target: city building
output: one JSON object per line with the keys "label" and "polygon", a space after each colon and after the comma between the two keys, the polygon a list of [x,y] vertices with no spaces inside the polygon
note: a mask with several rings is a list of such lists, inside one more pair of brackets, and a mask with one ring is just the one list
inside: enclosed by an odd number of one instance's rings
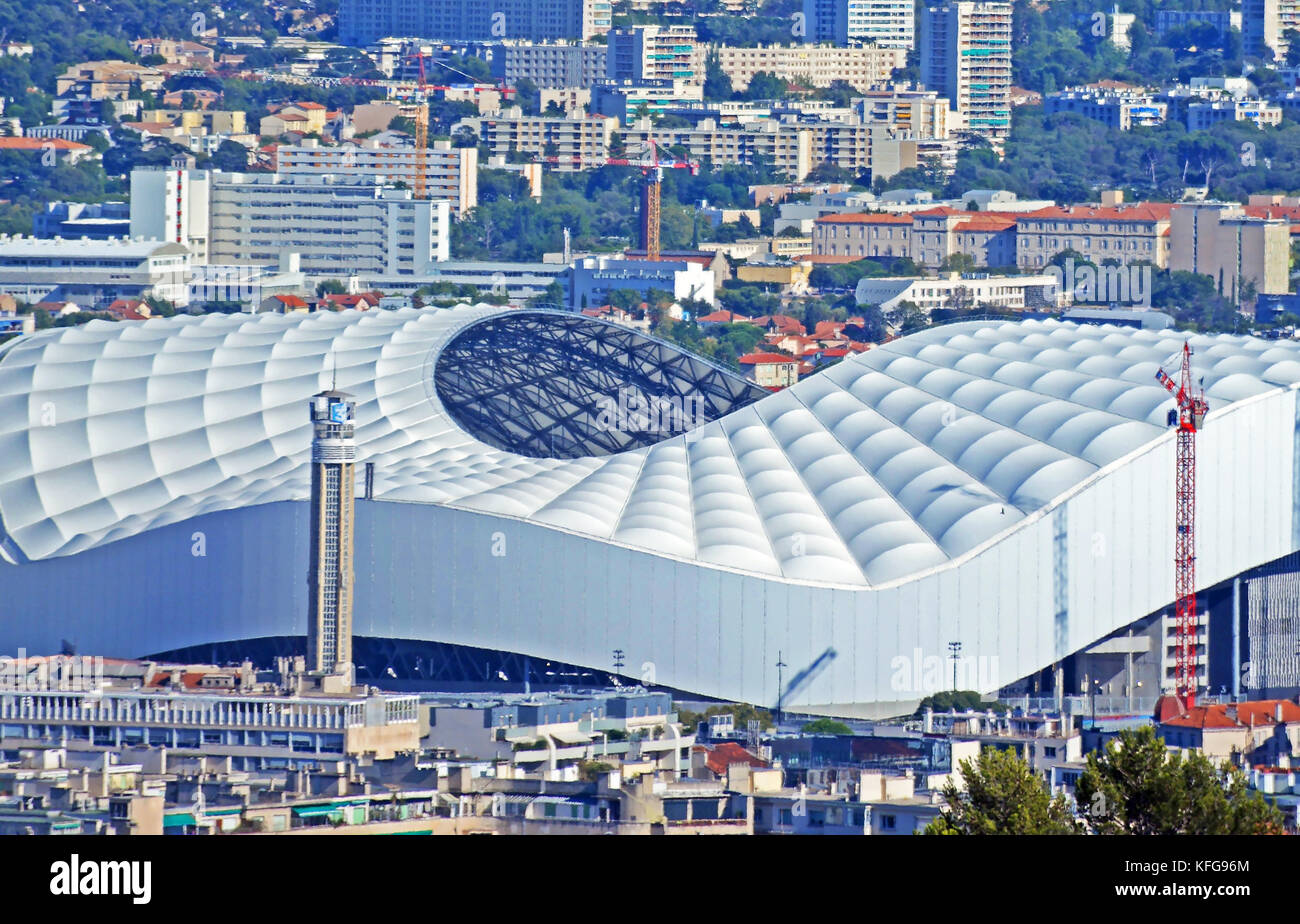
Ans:
{"label": "city building", "polygon": [[492,46],[491,61],[493,77],[513,87],[521,80],[529,80],[542,89],[589,88],[598,80],[605,79],[607,75],[607,49],[605,45],[556,42],[506,42]]}
{"label": "city building", "polygon": [[130,215],[128,203],[124,201],[111,201],[99,203],[88,203],[61,201],[47,202],[44,211],[33,216],[33,232],[35,237],[87,238],[100,240],[130,236]]}
{"label": "city building", "polygon": [[944,139],[949,137],[949,130],[955,118],[948,100],[934,92],[903,90],[873,90],[852,101],[851,109],[853,116],[863,123],[877,123],[890,126],[891,130],[920,139]]}
{"label": "city building", "polygon": [[377,178],[332,174],[229,173],[181,169],[143,168],[132,171],[131,226],[133,235],[158,239],[176,239],[196,251],[195,263],[274,265],[285,251],[299,254],[301,271],[309,276],[343,277],[360,273],[418,276],[449,257],[449,208],[446,199],[415,200],[410,190],[380,183]]}
{"label": "city building", "polygon": [[193,265],[208,263],[210,226],[210,191],[209,172],[193,170],[193,158],[181,157],[173,160],[171,167],[139,168],[132,170],[130,178],[129,223],[131,237],[171,242],[184,245],[188,249]]}
{"label": "city building", "polygon": [[1074,251],[1098,267],[1111,260],[1123,264],[1147,262],[1160,269],[1168,266],[1170,217],[1174,206],[1161,203],[1121,204],[1113,206],[1069,206],[1048,208],[1016,215],[1016,264],[1025,269],[1041,268],[1050,264],[1056,255],[1065,251]]}
{"label": "city building", "polygon": [[1001,2],[971,2],[961,0],[939,6],[927,6],[921,11],[919,48],[922,85],[949,100],[957,118],[955,128],[976,134],[989,140],[995,149],[1000,149],[1010,130],[1011,50],[1012,4]]}
{"label": "city building", "polygon": [[436,264],[426,275],[394,276],[381,273],[362,273],[357,276],[359,286],[384,292],[412,294],[422,288],[445,284],[453,286],[472,286],[480,292],[506,296],[514,304],[544,296],[551,285],[559,285],[562,293],[560,304],[567,306],[571,269],[569,263],[512,263],[493,261],[447,261]]}
{"label": "city building", "polygon": [[1049,94],[1044,98],[1044,110],[1047,115],[1065,112],[1077,114],[1104,123],[1110,128],[1120,131],[1127,131],[1134,127],[1148,127],[1160,124],[1165,120],[1169,104],[1154,99],[1151,95],[1139,90],[1114,90],[1084,87],[1068,89],[1062,92]]}
{"label": "city building", "polygon": [[757,73],[764,72],[802,86],[827,87],[836,82],[844,82],[861,91],[888,84],[895,69],[906,67],[906,48],[872,45],[861,47],[796,44],[787,45],[759,45],[751,47],[720,45],[710,47],[709,53],[715,55],[720,68],[730,79],[734,89],[744,91]]}
{"label": "city building", "polygon": [[[276,150],[276,168],[279,173],[289,175],[306,174],[310,175],[335,174],[351,177],[364,176],[386,184],[401,182],[413,188],[415,175],[415,147],[409,144],[385,143],[378,139],[372,138],[333,146],[323,146],[309,139],[298,145],[280,145]],[[477,205],[477,147],[453,147],[450,141],[434,140],[427,151],[424,170],[427,194],[431,199],[446,199],[454,216],[459,217]]]}
{"label": "city building", "polygon": [[965,310],[982,307],[1011,310],[1040,309],[1053,310],[1064,303],[1060,280],[1052,275],[1001,276],[982,274],[961,275],[954,273],[937,277],[863,277],[855,289],[855,297],[859,305],[875,305],[886,311],[890,311],[909,301],[928,314],[935,309],[956,309]]}
{"label": "city building", "polygon": [[637,84],[658,81],[683,81],[689,83],[702,83],[704,76],[699,66],[701,57],[694,27],[687,25],[675,26],[641,25],[623,29],[613,29],[607,34],[606,79]]}
{"label": "city building", "polygon": [[101,766],[107,766],[107,749],[152,749],[155,764],[162,748],[171,759],[205,756],[232,769],[322,769],[347,758],[369,753],[380,760],[419,749],[420,729],[418,696],[346,690],[325,695],[306,686],[302,660],[281,659],[274,671],[257,671],[249,661],[233,667],[84,657],[55,656],[51,658],[4,658],[10,670],[0,683],[0,752],[51,746],[96,752]]}
{"label": "city building", "polygon": [[1257,294],[1277,294],[1290,292],[1291,220],[1284,218],[1266,218],[1249,216],[1240,206],[1218,203],[1181,204],[1173,210],[1170,224],[1168,265],[1170,270],[1193,272],[1211,277],[1219,293],[1235,302],[1245,299],[1248,285]]}
{"label": "city building", "polygon": [[1243,49],[1245,54],[1269,60],[1285,61],[1289,47],[1285,34],[1288,30],[1300,30],[1300,3],[1295,0],[1243,0],[1241,15],[1243,38]]}
{"label": "city building", "polygon": [[578,170],[601,165],[609,156],[609,149],[617,123],[615,119],[605,116],[542,117],[524,116],[516,110],[500,117],[467,119],[457,124],[473,130],[492,156],[507,156],[518,154],[551,159],[558,169]]}
{"label": "city building", "polygon": [[915,46],[914,5],[910,0],[803,0],[804,41],[815,44],[822,43],[838,46],[845,46],[858,44],[910,50]]}
{"label": "city building", "polygon": [[812,251],[815,256],[839,256],[860,258],[879,257],[911,257],[912,217],[883,213],[860,213],[846,212],[812,219]]}
{"label": "city building", "polygon": [[594,115],[609,117],[622,126],[630,125],[639,119],[656,117],[674,108],[691,101],[703,101],[702,84],[678,79],[664,79],[635,82],[607,80],[599,81],[591,89],[590,112]]}
{"label": "city building", "polygon": [[1186,28],[1194,24],[1211,27],[1219,37],[1225,37],[1231,29],[1242,30],[1242,12],[1238,10],[1179,10],[1157,9],[1155,13],[1154,25],[1156,36],[1163,36],[1169,32],[1177,29]]}
{"label": "city building", "polygon": [[652,141],[664,149],[681,145],[691,160],[716,164],[737,163],[753,163],[756,156],[767,159],[774,169],[797,181],[802,180],[817,163],[813,148],[813,130],[807,126],[768,121],[749,127],[723,126],[710,119],[703,119],[693,127],[674,128],[652,127],[648,120],[639,120],[624,133],[625,144],[630,148]]}
{"label": "city building", "polygon": [[32,237],[0,235],[0,292],[31,304],[55,301],[73,301],[91,311],[120,299],[158,298],[180,306],[187,304],[191,260],[186,246],[155,240],[113,239],[40,239]]}
{"label": "city building", "polygon": [[1215,99],[1199,101],[1189,101],[1186,106],[1186,122],[1189,131],[1202,131],[1218,123],[1226,121],[1252,121],[1257,127],[1262,128],[1267,125],[1275,126],[1281,123],[1283,115],[1282,107],[1262,100],[1254,99]]}
{"label": "city building", "polygon": [[56,94],[61,97],[80,98],[92,100],[126,100],[133,91],[151,93],[161,89],[166,75],[156,68],[118,60],[86,61],[72,65],[56,78]]}
{"label": "city building", "polygon": [[445,41],[485,41],[516,39],[535,41],[574,40],[587,41],[595,35],[610,31],[612,5],[610,0],[497,0],[491,5],[472,0],[441,0],[431,3],[426,0],[342,0],[338,9],[339,40],[347,44],[366,45],[388,36],[420,36]]}
{"label": "city building", "polygon": [[800,359],[782,353],[768,352],[757,352],[743,355],[738,359],[747,379],[768,390],[779,390],[795,384],[799,378]]}
{"label": "city building", "polygon": [[666,292],[675,300],[692,299],[712,303],[715,297],[715,278],[713,272],[694,260],[675,258],[670,254],[663,254],[661,260],[603,256],[584,257],[573,262],[569,291],[570,306],[574,308],[594,307],[607,304],[613,291],[623,289],[637,291],[643,298],[655,290]]}

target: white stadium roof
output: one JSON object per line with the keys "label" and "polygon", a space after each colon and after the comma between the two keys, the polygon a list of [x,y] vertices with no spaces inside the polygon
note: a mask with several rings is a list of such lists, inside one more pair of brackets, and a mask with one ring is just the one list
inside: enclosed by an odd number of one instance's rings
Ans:
{"label": "white stadium roof", "polygon": [[[459,429],[427,385],[430,352],[464,326],[501,310],[482,306],[452,310],[276,315],[213,315],[129,324],[102,322],[32,336],[9,351],[0,367],[0,512],[8,536],[28,559],[70,554],[198,513],[307,496],[309,432],[302,409],[308,396],[327,384],[337,362],[338,385],[358,396],[358,460],[376,462],[377,498],[442,504],[510,516],[702,564],[804,581],[868,587],[911,577],[969,553],[1163,433],[1168,394],[1154,379],[1155,369],[1181,348],[1180,336],[1051,322],[939,327],[879,347],[685,435],[616,455],[578,459],[529,458],[488,446]],[[1222,337],[1195,355],[1212,407],[1300,381],[1300,345]]]}
{"label": "white stadium roof", "polygon": [[[941,599],[957,586],[986,633],[996,625],[1006,667],[1021,676],[1066,653],[1158,608],[1170,601],[1172,529],[1159,529],[1172,505],[1170,396],[1153,378],[1159,363],[1172,370],[1186,334],[1046,321],[961,323],[926,330],[852,357],[777,394],[735,394],[737,408],[686,433],[602,455],[550,459],[509,451],[468,428],[443,400],[434,373],[448,346],[494,318],[532,316],[604,331],[603,321],[477,306],[454,309],[184,317],[43,331],[0,348],[0,557],[22,567],[112,549],[118,542],[204,515],[308,498],[310,433],[306,399],[332,382],[357,398],[358,462],[374,462],[374,498],[400,519],[411,506],[525,525],[628,565],[633,597],[642,556],[757,583],[766,618],[830,605],[797,600],[795,586],[841,594],[862,622],[906,588]],[[1300,344],[1226,336],[1193,336],[1193,363],[1211,405],[1204,480],[1226,484],[1255,476],[1291,479],[1291,405],[1240,415],[1217,436],[1215,420],[1273,395],[1289,394],[1300,381]],[[1291,511],[1262,492],[1207,508],[1200,575],[1216,580],[1292,550]],[[1073,579],[1039,577],[1017,591],[1006,585],[1012,567],[1051,569],[1052,533],[1038,522],[1073,499],[1081,505],[1069,523],[1094,515],[1115,546],[1132,541],[1126,560],[1072,562]],[[751,666],[731,680],[731,664],[674,669],[660,651],[660,681],[714,695],[770,701]],[[1074,601],[1069,632],[1030,641],[1027,627],[1049,617],[1053,594],[1078,594],[1092,581],[1110,582],[1106,602]],[[886,698],[880,666],[808,694],[814,704]],[[546,655],[592,664],[585,637],[557,638]],[[573,384],[539,373],[530,387],[545,400],[572,401]],[[558,564],[540,561],[523,584],[537,587]],[[558,584],[550,608],[597,606],[591,599],[566,604]],[[652,580],[697,581],[660,568]],[[935,624],[927,649],[954,630]],[[480,645],[469,628],[446,639]],[[417,637],[398,617],[386,631]],[[506,646],[516,629],[481,644]],[[1267,416],[1269,439],[1251,442]],[[830,646],[805,638],[811,655]]]}

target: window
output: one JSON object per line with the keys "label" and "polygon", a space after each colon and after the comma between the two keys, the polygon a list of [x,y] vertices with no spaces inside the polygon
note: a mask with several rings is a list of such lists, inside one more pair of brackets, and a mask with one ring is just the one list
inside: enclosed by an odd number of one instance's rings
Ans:
{"label": "window", "polygon": [[886,830],[891,831],[896,829],[897,825],[897,817],[894,815],[881,815],[881,830]]}

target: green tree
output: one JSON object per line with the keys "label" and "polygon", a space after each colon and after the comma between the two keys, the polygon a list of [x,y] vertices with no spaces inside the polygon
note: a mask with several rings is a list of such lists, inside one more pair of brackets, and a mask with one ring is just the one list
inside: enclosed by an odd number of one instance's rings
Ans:
{"label": "green tree", "polygon": [[1105,834],[1215,835],[1281,833],[1281,814],[1258,793],[1249,790],[1243,775],[1226,764],[1216,766],[1205,754],[1171,752],[1150,725],[1137,731],[1125,730],[1102,750],[1088,754],[1087,765],[1076,786],[1076,800],[1093,832]]}
{"label": "green tree", "polygon": [[852,734],[852,730],[849,726],[842,722],[828,718],[821,718],[806,723],[801,730],[804,734],[819,734],[848,735]]}
{"label": "green tree", "polygon": [[1063,795],[1051,798],[1044,784],[1033,772],[1027,763],[1010,750],[990,748],[981,752],[976,760],[963,760],[960,765],[963,788],[951,781],[942,790],[948,809],[926,827],[925,833],[935,835],[1062,835],[1078,833],[1078,826]]}
{"label": "green tree", "polygon": [[346,288],[344,283],[336,279],[328,279],[323,281],[316,286],[316,293],[317,297],[332,294],[346,294]]}

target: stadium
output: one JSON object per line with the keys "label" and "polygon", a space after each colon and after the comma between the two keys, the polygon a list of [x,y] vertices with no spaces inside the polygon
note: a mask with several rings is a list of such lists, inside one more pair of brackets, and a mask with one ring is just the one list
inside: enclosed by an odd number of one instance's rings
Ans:
{"label": "stadium", "polygon": [[[580,315],[479,305],[454,309],[201,316],[46,330],[0,345],[0,652],[68,650],[129,658],[190,651],[256,657],[302,645],[307,620],[309,396],[333,385],[355,397],[358,456],[354,630],[365,673],[469,683],[621,669],[624,676],[695,695],[836,715],[898,715],[962,668],[981,691],[1046,692],[1104,676],[1130,687],[1144,670],[1149,693],[1170,682],[1164,639],[1173,596],[1174,438],[1165,418],[1174,402],[1153,376],[1181,350],[1186,334],[1049,321],[972,321],[927,329],[849,358],[780,392],[767,392],[721,368],[640,333]],[[1300,684],[1296,549],[1300,549],[1300,344],[1215,334],[1190,338],[1211,411],[1198,443],[1197,585],[1207,611],[1202,674],[1209,688],[1241,684],[1252,694]]]}

